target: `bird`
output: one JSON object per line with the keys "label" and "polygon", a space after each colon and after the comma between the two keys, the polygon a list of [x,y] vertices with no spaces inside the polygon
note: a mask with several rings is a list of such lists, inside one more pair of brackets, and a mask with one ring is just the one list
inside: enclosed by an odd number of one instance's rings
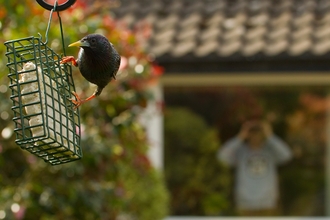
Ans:
{"label": "bird", "polygon": [[75,100],[71,99],[72,103],[76,106],[74,107],[77,108],[82,104],[100,95],[102,91],[108,84],[111,80],[116,78],[116,75],[119,69],[121,57],[114,47],[112,43],[104,36],[100,34],[89,34],[80,40],[69,45],[69,47],[75,46],[80,48],[77,59],[74,58],[74,56],[66,56],[61,59],[60,63],[62,64],[71,62],[74,66],[78,67],[83,77],[88,81],[96,85],[97,87],[93,94],[87,98],[83,100],[74,92],[71,93],[75,96]]}

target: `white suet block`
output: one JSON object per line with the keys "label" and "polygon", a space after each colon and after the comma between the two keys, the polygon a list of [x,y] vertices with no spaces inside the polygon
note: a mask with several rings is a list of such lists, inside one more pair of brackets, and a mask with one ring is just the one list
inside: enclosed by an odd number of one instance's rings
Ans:
{"label": "white suet block", "polygon": [[[75,128],[71,121],[67,119],[69,116],[63,103],[65,103],[61,95],[57,89],[57,82],[42,72],[41,68],[36,66],[33,62],[28,62],[24,64],[23,68],[19,73],[19,81],[23,106],[27,115],[31,115],[29,118],[29,124],[31,127],[32,136],[36,138],[35,146],[47,144],[52,148],[57,147],[60,151],[65,149],[63,146],[72,151],[75,143],[74,136]],[[42,137],[48,137],[46,138],[40,138]]]}

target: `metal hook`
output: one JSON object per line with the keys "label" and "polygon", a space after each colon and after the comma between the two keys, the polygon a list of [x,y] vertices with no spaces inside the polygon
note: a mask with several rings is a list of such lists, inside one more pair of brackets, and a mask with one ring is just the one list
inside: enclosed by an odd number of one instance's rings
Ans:
{"label": "metal hook", "polygon": [[59,20],[60,28],[61,36],[62,44],[62,48],[64,56],[66,56],[66,53],[64,43],[65,45],[64,41],[64,37],[62,25],[62,21],[58,10],[57,13]]}
{"label": "metal hook", "polygon": [[47,29],[46,28],[45,39],[46,37],[44,44],[47,44],[48,42],[48,33],[49,31],[52,18],[52,15],[54,11],[56,11],[58,5],[57,1],[59,0],[55,0],[53,7],[51,10],[50,15],[48,22]]}
{"label": "metal hook", "polygon": [[35,0],[37,1],[39,5],[48,10],[61,11],[65,10],[73,5],[76,1],[77,0],[68,0],[64,3],[60,5],[57,5],[56,10],[54,10],[54,6],[48,3],[43,0]]}
{"label": "metal hook", "polygon": [[[63,33],[62,22],[59,12],[61,10],[57,10],[58,6],[57,0],[55,0],[53,8],[51,10],[49,19],[45,35],[45,39],[46,37],[44,44],[47,44],[48,42],[48,35],[49,31],[52,18],[52,13],[56,11],[59,19],[60,29],[62,43],[62,47],[64,56],[66,55],[64,44],[64,38]],[[42,39],[41,35],[39,32],[40,39]]]}

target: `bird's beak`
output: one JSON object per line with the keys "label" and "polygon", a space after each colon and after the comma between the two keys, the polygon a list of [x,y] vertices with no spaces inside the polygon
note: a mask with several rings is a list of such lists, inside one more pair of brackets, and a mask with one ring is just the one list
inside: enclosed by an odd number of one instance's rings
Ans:
{"label": "bird's beak", "polygon": [[82,40],[75,42],[69,45],[68,47],[74,47],[72,46],[81,47],[88,47],[91,45],[86,41],[80,41]]}

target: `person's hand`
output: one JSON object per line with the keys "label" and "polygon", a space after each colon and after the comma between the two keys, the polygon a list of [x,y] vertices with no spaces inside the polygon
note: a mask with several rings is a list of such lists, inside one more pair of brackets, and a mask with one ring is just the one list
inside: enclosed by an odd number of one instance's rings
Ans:
{"label": "person's hand", "polygon": [[247,122],[245,122],[242,126],[240,132],[239,130],[238,136],[240,139],[244,141],[248,136],[249,131],[249,127]]}
{"label": "person's hand", "polygon": [[239,138],[244,141],[245,140],[246,140],[249,134],[250,129],[252,125],[252,122],[250,121],[248,121],[244,123],[241,127],[240,131],[238,135]]}
{"label": "person's hand", "polygon": [[262,123],[262,127],[265,137],[267,138],[273,134],[273,131],[271,126],[268,122],[264,122]]}

